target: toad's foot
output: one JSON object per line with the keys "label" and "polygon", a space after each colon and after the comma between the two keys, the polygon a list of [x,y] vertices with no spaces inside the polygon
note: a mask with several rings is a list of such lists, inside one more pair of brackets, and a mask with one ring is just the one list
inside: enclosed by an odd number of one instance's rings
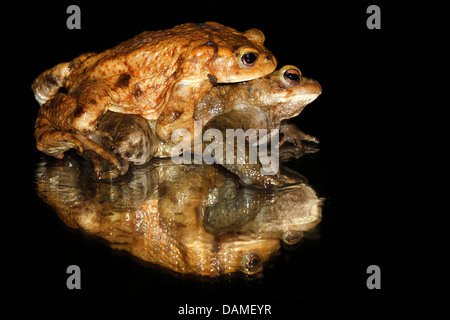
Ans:
{"label": "toad's foot", "polygon": [[317,148],[319,141],[316,137],[306,134],[300,130],[293,124],[283,124],[280,129],[281,136],[280,143],[279,156],[281,162],[286,162],[293,159],[298,159],[306,154],[315,153],[319,151],[319,148]]}
{"label": "toad's foot", "polygon": [[108,161],[97,153],[90,150],[86,150],[83,155],[83,157],[92,163],[93,167],[93,172],[94,176],[98,179],[113,179],[125,174],[128,170],[129,166],[129,163],[119,157],[117,158],[121,166],[117,166]]}
{"label": "toad's foot", "polygon": [[258,186],[266,188],[271,187],[282,188],[295,185],[300,183],[303,181],[292,178],[291,178],[282,174],[277,174],[273,175],[267,175],[259,177],[255,180],[256,177],[253,178],[253,185]]}
{"label": "toad's foot", "polygon": [[[114,177],[119,174],[123,174],[122,172],[128,168],[123,166],[123,162],[119,160],[119,158],[111,152],[105,149],[96,142],[92,140],[87,136],[82,134],[60,131],[53,129],[48,129],[46,130],[39,130],[36,132],[37,148],[41,151],[48,155],[61,159],[64,157],[64,152],[70,149],[76,149],[77,153],[86,157],[91,160],[93,159],[94,166],[97,165],[94,169],[97,178],[100,179]],[[106,176],[102,173],[104,170],[104,165],[100,166],[100,162],[99,157],[108,163],[108,172],[116,172],[113,174],[108,173]]]}
{"label": "toad's foot", "polygon": [[290,161],[294,159],[298,159],[300,158],[306,154],[310,154],[318,152],[320,149],[318,148],[303,144],[301,148],[299,148],[291,144],[285,144],[279,148],[279,158],[280,162],[286,162]]}
{"label": "toad's foot", "polygon": [[298,129],[296,125],[292,124],[282,124],[280,128],[280,145],[282,145],[286,142],[288,142],[292,143],[298,148],[302,148],[303,143],[302,142],[302,141],[306,141],[311,143],[318,144],[320,143],[318,139],[315,137],[311,135],[305,133]]}

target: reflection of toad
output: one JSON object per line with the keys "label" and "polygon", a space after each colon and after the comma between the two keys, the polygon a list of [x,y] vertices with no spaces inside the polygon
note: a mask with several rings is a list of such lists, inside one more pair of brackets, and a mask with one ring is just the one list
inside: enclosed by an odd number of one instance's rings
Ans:
{"label": "reflection of toad", "polygon": [[[99,54],[91,53],[84,54],[67,63],[62,63],[42,73],[34,82],[32,86],[37,101],[42,105],[37,118],[35,134],[38,149],[51,156],[62,158],[67,150],[73,148],[82,153],[87,150],[96,154],[112,165],[119,174],[123,171],[122,164],[113,152],[106,150],[96,142],[88,138],[87,134],[95,130],[100,119],[108,110],[126,114],[137,114],[152,122],[158,138],[164,141],[169,140],[173,130],[181,127],[192,131],[194,107],[212,87],[218,83],[228,83],[251,80],[271,73],[276,67],[276,59],[263,45],[265,35],[257,29],[251,29],[243,33],[214,22],[196,24],[188,23],[167,30],[142,33],[133,38]],[[99,177],[102,173],[97,170]]]}
{"label": "reflection of toad", "polygon": [[[321,92],[321,87],[316,81],[301,76],[300,69],[287,65],[267,76],[247,82],[228,85],[219,85],[213,88],[201,101],[195,109],[194,119],[205,123],[203,133],[210,129],[215,129],[220,131],[225,138],[227,129],[241,129],[245,131],[249,129],[280,129],[281,144],[285,143],[281,151],[281,158],[297,158],[305,153],[318,150],[305,145],[301,141],[308,141],[317,144],[317,139],[300,131],[295,125],[283,122],[298,115],[306,105],[315,99]],[[98,130],[91,134],[90,138],[112,150],[128,163],[143,164],[153,157],[170,157],[173,145],[169,142],[163,142],[158,139],[153,129],[137,116],[125,115],[108,112],[102,119],[99,124]],[[282,175],[261,175],[261,163],[250,164],[247,158],[244,164],[238,164],[237,153],[235,149],[232,164],[226,163],[227,159],[223,158],[221,162],[226,168],[237,174],[244,183],[262,186],[273,185],[281,186],[290,181]],[[102,168],[103,176],[113,176],[117,174],[113,169],[104,167],[100,158],[86,154],[93,161],[96,168]],[[105,132],[112,140],[102,138]],[[227,155],[224,144],[223,155]]]}
{"label": "reflection of toad", "polygon": [[[109,241],[112,247],[127,251],[143,260],[178,273],[211,276],[240,272],[251,274],[261,271],[263,264],[280,248],[280,239],[288,244],[297,243],[302,232],[311,229],[321,221],[321,201],[310,187],[303,183],[283,189],[273,190],[257,189],[239,184],[235,177],[216,165],[175,165],[169,160],[152,160],[149,164],[132,168],[132,174],[108,183],[92,179],[81,161],[69,154],[65,159],[41,163],[36,173],[38,196],[54,208],[63,222],[73,228],[77,228]],[[287,176],[294,174],[288,171]]]}

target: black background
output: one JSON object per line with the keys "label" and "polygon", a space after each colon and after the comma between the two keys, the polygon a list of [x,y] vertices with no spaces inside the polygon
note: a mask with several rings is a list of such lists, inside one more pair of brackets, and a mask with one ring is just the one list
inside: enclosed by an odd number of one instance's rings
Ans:
{"label": "black background", "polygon": [[[177,307],[196,300],[196,306],[237,300],[241,303],[283,303],[283,310],[296,310],[305,299],[383,299],[387,298],[434,297],[446,293],[449,284],[446,218],[449,213],[448,159],[444,151],[448,148],[449,127],[448,94],[449,89],[448,26],[449,7],[436,4],[410,3],[395,6],[377,2],[381,9],[381,30],[368,30],[366,24],[368,3],[344,4],[252,1],[218,2],[170,2],[156,5],[131,2],[96,5],[78,1],[81,11],[81,30],[67,30],[66,25],[68,2],[8,5],[3,9],[2,34],[3,142],[3,208],[1,212],[5,252],[3,256],[2,289],[9,297],[36,298],[90,298],[145,299],[156,311],[162,304],[156,300],[171,301],[170,313],[176,313]],[[288,64],[298,65],[304,75],[319,80],[324,93],[303,111],[296,122],[303,131],[318,137],[321,142],[320,154],[289,164],[309,179],[319,195],[326,198],[318,240],[307,239],[296,251],[285,251],[264,270],[263,277],[252,281],[241,278],[206,281],[177,277],[147,268],[126,256],[65,227],[51,210],[36,196],[33,178],[35,167],[42,155],[35,148],[33,129],[38,107],[30,88],[32,80],[42,72],[60,62],[69,61],[83,52],[102,51],[144,30],[159,30],[183,23],[217,21],[241,31],[254,27],[261,29],[266,35],[266,45],[277,58],[279,67]],[[80,266],[82,273],[82,290],[66,289],[66,267],[72,264]],[[381,269],[381,290],[368,290],[366,285],[368,265],[378,265]]]}

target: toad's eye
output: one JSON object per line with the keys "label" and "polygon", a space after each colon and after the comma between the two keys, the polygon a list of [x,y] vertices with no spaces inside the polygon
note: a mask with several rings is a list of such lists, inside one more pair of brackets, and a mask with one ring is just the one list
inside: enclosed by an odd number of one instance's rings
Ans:
{"label": "toad's eye", "polygon": [[299,231],[289,231],[285,233],[284,233],[281,239],[282,239],[283,242],[288,245],[292,245],[297,243],[301,240],[303,236],[303,232]]}
{"label": "toad's eye", "polygon": [[256,62],[257,58],[258,57],[256,53],[250,52],[248,52],[243,55],[241,59],[244,64],[244,65],[248,66],[252,66]]}
{"label": "toad's eye", "polygon": [[301,78],[300,74],[297,70],[293,69],[288,69],[290,70],[286,70],[284,74],[284,79],[290,84],[299,84],[301,80]]}
{"label": "toad's eye", "polygon": [[262,266],[262,261],[259,255],[255,253],[253,253],[243,257],[243,261],[244,272],[250,275],[254,274],[261,270]]}

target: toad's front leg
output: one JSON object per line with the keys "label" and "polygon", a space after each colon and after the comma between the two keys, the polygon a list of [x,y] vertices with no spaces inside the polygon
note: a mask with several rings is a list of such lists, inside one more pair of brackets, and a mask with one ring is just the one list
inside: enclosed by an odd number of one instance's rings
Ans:
{"label": "toad's front leg", "polygon": [[[280,161],[285,162],[293,159],[297,159],[308,153],[316,153],[320,149],[313,145],[319,145],[319,140],[315,137],[310,135],[303,132],[294,124],[282,124],[280,128],[280,149],[279,153],[280,157]],[[312,143],[312,145],[303,143],[303,140],[307,142]],[[284,142],[290,142],[287,144]]]}
{"label": "toad's front leg", "polygon": [[178,129],[185,129],[189,131],[192,136],[194,132],[194,112],[196,104],[212,89],[212,84],[209,80],[201,81],[185,79],[184,80],[176,83],[170,86],[168,91],[168,95],[165,100],[165,106],[160,115],[157,121],[156,128],[156,133],[159,138],[164,141],[167,141],[171,139],[172,132]]}
{"label": "toad's front leg", "polygon": [[306,141],[311,142],[317,144],[319,144],[319,140],[315,137],[308,134],[306,134],[299,129],[298,128],[295,124],[282,124],[280,127],[280,136],[281,134],[280,145],[281,145],[285,142],[289,142],[294,144],[297,148],[301,148],[304,147],[302,143],[302,141]]}

